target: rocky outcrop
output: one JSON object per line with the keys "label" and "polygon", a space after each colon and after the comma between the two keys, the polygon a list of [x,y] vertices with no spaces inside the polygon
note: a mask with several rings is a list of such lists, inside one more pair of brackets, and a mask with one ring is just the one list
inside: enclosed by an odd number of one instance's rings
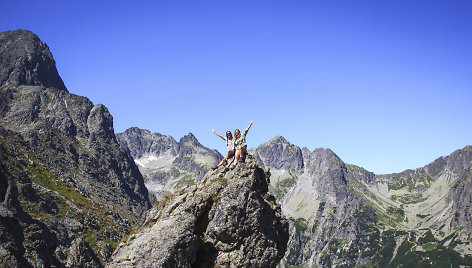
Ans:
{"label": "rocky outcrop", "polygon": [[200,183],[183,189],[160,201],[151,209],[146,218],[143,228],[118,247],[108,267],[275,267],[278,262],[284,255],[288,238],[288,225],[273,197],[268,192],[268,186],[269,174],[259,167],[254,159],[248,156],[246,163],[242,163],[233,170],[223,167],[207,173]]}
{"label": "rocky outcrop", "polygon": [[121,145],[134,159],[140,170],[145,178],[146,185],[150,193],[150,199],[157,200],[181,187],[194,184],[200,181],[210,168],[216,166],[223,157],[218,151],[210,149],[200,144],[194,135],[190,133],[176,142],[174,138],[157,133],[151,133],[150,131],[134,127],[128,129],[122,133],[116,134],[118,141]]}
{"label": "rocky outcrop", "polygon": [[112,116],[104,105],[94,105],[89,99],[68,93],[54,66],[54,62],[46,46],[32,33],[25,31],[0,33],[2,84],[0,90],[0,137],[3,151],[0,164],[2,175],[0,195],[2,204],[0,232],[2,236],[0,244],[1,265],[44,267],[101,267],[109,257],[121,238],[140,222],[141,215],[151,207],[142,175],[133,160],[117,143],[114,133]]}
{"label": "rocky outcrop", "polygon": [[0,67],[0,85],[6,84],[10,86],[29,85],[35,86],[52,87],[62,90],[67,91],[65,86],[57,71],[53,57],[47,45],[40,40],[36,35],[29,31],[21,30],[9,31],[0,33]]}

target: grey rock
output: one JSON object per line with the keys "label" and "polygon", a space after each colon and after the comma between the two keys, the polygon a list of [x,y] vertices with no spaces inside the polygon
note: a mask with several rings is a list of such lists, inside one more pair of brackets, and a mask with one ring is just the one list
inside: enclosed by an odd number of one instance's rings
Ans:
{"label": "grey rock", "polygon": [[116,144],[116,139],[114,133],[113,122],[113,118],[106,107],[102,104],[98,104],[91,109],[87,121],[87,125],[89,133],[89,143],[93,143],[97,141],[108,143],[115,142]]}
{"label": "grey rock", "polygon": [[128,129],[122,133],[116,134],[117,139],[120,144],[135,160],[139,168],[145,179],[151,200],[159,200],[167,194],[171,193],[184,186],[195,184],[213,167],[217,165],[223,157],[218,151],[210,149],[200,144],[195,136],[191,133],[183,137],[177,142],[173,137],[163,135],[159,133],[151,133],[150,131],[134,127]]}
{"label": "grey rock", "polygon": [[[472,163],[472,151],[470,145],[453,153],[449,156],[441,157],[424,167],[399,173],[377,175],[358,166],[346,164],[329,149],[318,148],[312,152],[305,148],[301,149],[301,157],[297,154],[288,154],[286,149],[294,146],[280,136],[275,138],[251,151],[263,166],[270,169],[273,177],[269,188],[281,204],[284,214],[290,218],[290,236],[287,252],[280,266],[293,265],[319,266],[323,267],[344,266],[351,267],[369,263],[381,265],[388,264],[395,267],[407,265],[412,256],[417,256],[416,262],[448,263],[447,254],[459,256],[456,260],[458,265],[470,265],[472,252],[468,238],[471,234],[470,220],[471,188],[472,175],[470,171]],[[424,241],[428,241],[433,249],[424,251]],[[304,162],[300,166],[300,157]],[[298,152],[295,148],[289,151]]]}
{"label": "grey rock", "polygon": [[[0,240],[1,266],[38,267],[101,267],[110,255],[109,250],[140,221],[142,215],[151,207],[142,175],[133,160],[119,145],[114,134],[113,119],[105,106],[100,104],[94,106],[87,98],[71,94],[67,91],[58,75],[51,55],[46,45],[40,42],[39,38],[27,31],[0,33],[0,84],[0,142],[1,201]],[[87,243],[95,239],[96,243]]]}
{"label": "grey rock", "polygon": [[281,136],[275,136],[272,140],[257,147],[255,150],[251,151],[255,156],[258,160],[261,165],[268,167],[280,169],[303,169],[304,165],[303,159],[302,152],[300,148],[294,145],[289,143],[286,139]]}
{"label": "grey rock", "polygon": [[28,85],[48,87],[53,87],[62,90],[67,91],[65,86],[57,71],[54,60],[48,46],[39,39],[36,35],[29,31],[20,30],[10,31],[0,33],[0,66],[3,66],[0,70],[0,85],[7,84],[11,86]]}
{"label": "grey rock", "polygon": [[101,267],[100,261],[96,254],[90,247],[88,243],[81,238],[78,238],[72,242],[68,250],[66,264],[65,262],[66,267],[86,267],[88,268]]}
{"label": "grey rock", "polygon": [[245,164],[239,165],[236,169],[228,171],[225,167],[207,173],[199,184],[184,189],[165,199],[160,201],[149,211],[142,229],[117,248],[108,267],[212,267],[216,266],[227,267],[274,267],[283,256],[288,238],[288,224],[281,214],[280,207],[275,203],[275,199],[268,194],[268,178],[266,173],[259,167],[253,158],[248,157]]}
{"label": "grey rock", "polygon": [[136,127],[133,127],[126,130],[122,133],[116,134],[117,139],[120,144],[133,158],[138,159],[145,155],[150,154],[158,156],[170,150],[170,155],[177,155],[177,143],[172,137],[163,135],[158,133],[152,133],[148,130],[141,129]]}

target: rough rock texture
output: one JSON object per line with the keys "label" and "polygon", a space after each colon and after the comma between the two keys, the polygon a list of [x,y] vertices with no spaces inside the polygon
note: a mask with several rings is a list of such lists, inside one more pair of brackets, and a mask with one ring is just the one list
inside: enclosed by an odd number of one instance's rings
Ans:
{"label": "rough rock texture", "polygon": [[288,238],[288,224],[281,214],[280,207],[276,205],[274,197],[268,194],[268,183],[269,175],[260,168],[252,157],[247,157],[246,163],[242,163],[233,170],[223,167],[207,173],[200,183],[181,190],[161,201],[150,210],[143,227],[138,233],[131,236],[126,243],[121,244],[113,255],[113,260],[107,267],[275,267],[278,262],[284,255]]}
{"label": "rough rock texture", "polygon": [[270,141],[260,146],[255,151],[251,151],[255,154],[256,159],[264,166],[270,167],[278,169],[303,169],[304,165],[302,154],[302,152],[299,147],[296,146],[289,143],[286,139],[281,136],[277,136]]}
{"label": "rough rock texture", "polygon": [[105,105],[95,105],[86,98],[68,93],[58,75],[48,49],[33,33],[25,31],[0,33],[2,82],[0,90],[0,137],[2,154],[0,160],[1,177],[0,242],[0,265],[44,267],[101,267],[118,243],[140,220],[141,215],[151,207],[143,178],[133,160],[117,143],[113,128],[113,119]]}
{"label": "rough rock texture", "polygon": [[49,87],[53,87],[62,90],[67,91],[65,86],[57,71],[53,57],[47,45],[41,42],[39,38],[30,31],[20,30],[15,31],[9,31],[0,33],[0,66],[3,66],[0,70],[0,85],[6,84],[11,86],[28,85]]}
{"label": "rough rock texture", "polygon": [[192,185],[199,181],[208,171],[212,167],[216,166],[223,157],[218,151],[209,149],[200,144],[194,135],[190,133],[182,138],[177,143],[172,137],[163,135],[158,133],[151,133],[150,131],[134,127],[128,129],[122,133],[116,134],[118,141],[121,145],[134,159],[140,170],[145,178],[146,185],[150,193],[150,199],[157,200],[183,186]]}
{"label": "rough rock texture", "polygon": [[279,136],[251,151],[262,166],[270,168],[272,174],[269,189],[281,203],[284,214],[290,218],[290,238],[287,251],[281,265],[323,266],[321,267],[370,265],[377,266],[423,266],[440,265],[447,266],[472,265],[471,225],[472,147],[468,146],[445,157],[441,157],[425,167],[394,174],[377,175],[354,165],[345,164],[330,149],[316,149],[312,152],[306,148],[300,149]]}
{"label": "rough rock texture", "polygon": [[148,130],[141,129],[136,127],[133,127],[126,130],[122,133],[117,133],[116,135],[118,140],[120,144],[133,158],[137,159],[141,159],[147,155],[152,154],[158,156],[167,152],[168,151],[174,155],[178,154],[177,150],[177,142],[171,136],[167,136],[157,133],[152,133]]}
{"label": "rough rock texture", "polygon": [[452,200],[452,211],[454,211],[454,217],[452,223],[455,228],[459,228],[464,227],[467,231],[472,233],[472,155],[472,146],[468,146],[463,149],[455,152],[448,157],[445,168],[452,173],[451,175],[457,178],[456,181],[448,194],[448,198]]}
{"label": "rough rock texture", "polygon": [[[13,148],[9,146],[8,142],[21,142],[26,145],[19,136],[0,127],[0,133],[2,144],[0,148],[0,227],[0,266],[15,267],[50,266],[55,266],[59,263],[55,258],[51,258],[51,250],[57,243],[46,226],[39,221],[34,220],[31,216],[22,210],[19,198],[20,194],[15,180],[27,180],[27,175],[20,171],[16,174],[11,171],[9,165],[20,168],[24,165]],[[34,231],[34,235],[30,234]]]}

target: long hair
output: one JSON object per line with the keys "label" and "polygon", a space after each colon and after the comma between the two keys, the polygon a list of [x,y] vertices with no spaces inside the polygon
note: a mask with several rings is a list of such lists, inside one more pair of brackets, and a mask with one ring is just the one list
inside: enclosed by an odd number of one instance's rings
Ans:
{"label": "long hair", "polygon": [[[228,147],[228,140],[232,140],[233,138],[231,131],[227,131],[226,134],[226,141]],[[231,138],[228,138],[228,134],[230,137]]]}

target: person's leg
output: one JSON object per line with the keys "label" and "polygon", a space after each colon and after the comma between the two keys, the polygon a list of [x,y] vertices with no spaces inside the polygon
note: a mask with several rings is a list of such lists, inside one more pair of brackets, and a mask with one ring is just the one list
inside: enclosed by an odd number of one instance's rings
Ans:
{"label": "person's leg", "polygon": [[245,158],[247,154],[247,149],[244,145],[244,147],[241,147],[241,153],[240,158],[241,158],[243,162],[245,162]]}
{"label": "person's leg", "polygon": [[233,154],[234,156],[234,150],[228,150],[228,153],[227,154],[223,159],[218,165],[219,166],[223,165]]}
{"label": "person's leg", "polygon": [[241,147],[240,147],[236,150],[234,164],[232,165],[236,166],[238,162],[241,155]]}
{"label": "person's leg", "polygon": [[228,159],[228,155],[226,155],[218,165],[218,167],[219,167],[224,164],[224,162]]}

